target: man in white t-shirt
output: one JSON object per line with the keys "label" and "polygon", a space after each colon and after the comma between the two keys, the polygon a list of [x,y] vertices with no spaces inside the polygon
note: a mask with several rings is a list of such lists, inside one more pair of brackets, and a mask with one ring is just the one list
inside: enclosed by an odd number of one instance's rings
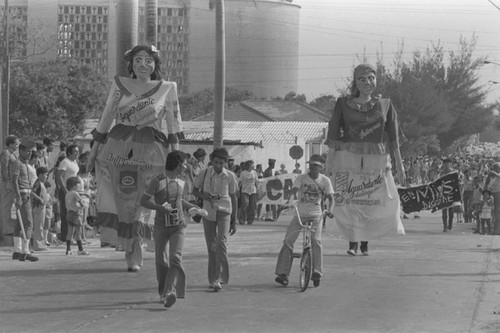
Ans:
{"label": "man in white t-shirt", "polygon": [[[319,286],[322,275],[322,252],[321,237],[322,227],[321,223],[322,211],[322,200],[328,200],[328,207],[327,214],[330,218],[333,217],[332,209],[333,207],[333,187],[329,178],[319,172],[324,166],[325,160],[319,155],[312,155],[309,161],[309,169],[308,173],[298,175],[294,183],[294,190],[297,191],[297,206],[302,222],[313,220],[313,232],[311,237],[313,264],[313,273],[311,278],[315,287]],[[298,237],[302,228],[296,215],[295,215],[289,225],[278,258],[275,273],[277,276],[275,281],[285,286],[288,284],[288,277],[290,273],[292,264],[294,244]]]}
{"label": "man in white t-shirt", "polygon": [[61,227],[61,231],[60,238],[62,242],[66,241],[66,235],[68,230],[68,226],[66,216],[66,212],[65,197],[68,190],[66,188],[66,181],[71,177],[77,177],[79,170],[79,166],[77,161],[79,154],[79,148],[75,145],[71,145],[66,148],[66,156],[60,163],[57,168],[55,176],[56,182],[58,186],[58,196],[60,207]]}

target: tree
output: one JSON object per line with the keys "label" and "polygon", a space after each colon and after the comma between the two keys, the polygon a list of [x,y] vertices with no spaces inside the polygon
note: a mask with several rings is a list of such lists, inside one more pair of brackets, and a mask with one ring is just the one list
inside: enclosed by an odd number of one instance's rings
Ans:
{"label": "tree", "polygon": [[40,22],[36,24],[32,22],[29,27],[27,31],[26,38],[22,40],[23,44],[23,50],[25,50],[27,59],[35,58],[39,56],[44,55],[53,50],[55,55],[58,41],[57,37],[57,33],[48,32],[49,29]]}
{"label": "tree", "polygon": [[58,139],[68,139],[82,132],[84,120],[92,114],[100,114],[104,107],[109,83],[107,78],[103,76],[87,65],[77,65],[65,60],[57,60],[29,63],[15,63],[12,69],[11,83],[10,120],[10,132],[15,133],[21,137],[27,139],[36,140],[46,136]]}
{"label": "tree", "polygon": [[285,101],[294,101],[298,102],[307,103],[307,99],[305,95],[303,94],[298,94],[295,92],[289,92],[284,98]]}
{"label": "tree", "polygon": [[[10,10],[7,16],[7,20],[9,29],[8,38],[9,51],[9,55],[17,58],[24,55],[26,51],[24,42],[27,37],[27,23],[23,19],[23,15],[22,10]],[[4,43],[5,37],[4,33],[5,33],[4,25],[5,23],[3,13],[0,17],[0,23],[2,28],[0,32],[0,40],[2,41],[2,47]],[[0,54],[3,58],[5,48],[4,46],[0,50]]]}
{"label": "tree", "polygon": [[326,113],[326,114],[330,114],[332,113],[335,106],[336,101],[336,97],[332,95],[321,95],[321,96],[315,99],[309,103],[309,105],[322,111]]}
{"label": "tree", "polygon": [[392,72],[379,62],[378,67],[378,89],[383,95],[391,98],[398,112],[399,120],[405,134],[409,140],[406,151],[410,153],[427,153],[439,151],[439,144],[443,150],[458,139],[481,131],[489,123],[493,122],[493,110],[495,106],[486,103],[486,90],[478,84],[476,69],[481,61],[474,61],[472,56],[476,40],[474,36],[470,42],[462,38],[460,42],[462,48],[457,52],[449,51],[449,65],[444,64],[445,53],[440,43],[433,45],[423,53],[416,51],[410,61],[405,61],[397,54],[394,68]]}
{"label": "tree", "polygon": [[[208,113],[214,112],[214,92],[213,88],[208,88],[187,96],[181,96],[179,99],[180,109],[184,120],[190,120]],[[251,92],[230,87],[226,87],[225,92],[225,106],[229,108],[232,104],[251,99],[255,99],[255,96]]]}
{"label": "tree", "polygon": [[477,71],[478,67],[483,63],[483,59],[478,59],[474,60],[473,53],[477,40],[474,36],[470,42],[463,38],[460,39],[461,48],[459,52],[449,52],[450,64],[447,70],[447,75],[443,87],[448,96],[448,102],[453,115],[453,123],[451,129],[446,133],[439,135],[439,139],[444,146],[448,146],[461,137],[480,132],[489,124],[494,121],[493,112],[495,105],[487,105],[486,100],[487,90],[477,84],[478,80]]}

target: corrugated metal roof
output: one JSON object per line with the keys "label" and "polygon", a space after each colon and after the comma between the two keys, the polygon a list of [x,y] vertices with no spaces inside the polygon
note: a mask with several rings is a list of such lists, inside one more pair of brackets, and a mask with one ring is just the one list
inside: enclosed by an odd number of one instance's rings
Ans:
{"label": "corrugated metal roof", "polygon": [[[301,138],[306,142],[322,142],[328,126],[328,122],[256,122],[234,121],[224,121],[223,140],[245,143],[259,143],[262,141],[294,144],[296,137]],[[213,130],[214,126],[213,122],[189,121],[191,122],[184,122],[186,140],[193,141],[209,141],[213,140]]]}
{"label": "corrugated metal roof", "polygon": [[318,110],[305,104],[293,101],[244,101],[242,104],[260,112],[265,115],[277,121],[306,121],[313,122],[317,121],[319,122],[328,121],[330,117]]}
{"label": "corrugated metal roof", "polygon": [[[306,142],[322,142],[328,126],[328,122],[287,122],[269,121],[265,122],[261,121],[225,121],[223,130],[224,140],[245,143],[260,143],[261,141],[295,144],[295,137],[301,138]],[[183,123],[186,140],[191,141],[213,141],[214,124],[213,121],[188,121]],[[75,138],[77,139],[92,140],[91,132],[97,125],[99,119],[85,119],[84,131],[82,135]]]}
{"label": "corrugated metal roof", "polygon": [[[293,101],[243,101],[245,102],[236,103],[226,108],[224,114],[224,121],[252,121],[256,122],[277,121],[294,121],[323,122],[328,121],[330,117],[319,110],[312,107],[306,104]],[[194,121],[213,121],[214,117],[214,113],[208,113],[192,120]]]}

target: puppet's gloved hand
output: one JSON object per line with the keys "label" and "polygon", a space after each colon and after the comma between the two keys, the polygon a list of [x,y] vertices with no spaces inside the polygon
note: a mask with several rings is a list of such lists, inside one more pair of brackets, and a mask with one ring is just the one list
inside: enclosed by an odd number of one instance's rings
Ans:
{"label": "puppet's gloved hand", "polygon": [[192,208],[188,210],[188,214],[189,213],[191,217],[194,217],[198,215],[203,217],[206,218],[208,217],[208,213],[207,210],[196,207],[192,207]]}

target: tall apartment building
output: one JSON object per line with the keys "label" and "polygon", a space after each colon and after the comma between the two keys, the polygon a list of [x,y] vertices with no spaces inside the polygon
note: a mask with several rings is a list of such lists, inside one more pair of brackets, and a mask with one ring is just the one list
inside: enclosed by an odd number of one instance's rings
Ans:
{"label": "tall apartment building", "polygon": [[[226,0],[226,85],[251,92],[260,97],[271,97],[282,96],[291,91],[298,91],[298,48],[299,6],[283,0]],[[19,55],[29,55],[35,53],[38,58],[63,57],[91,65],[99,72],[113,76],[117,65],[122,61],[116,54],[116,5],[119,0],[9,0],[11,17],[16,17],[17,27],[11,32],[18,35],[19,40],[27,39],[28,43]],[[158,18],[157,45],[162,61],[161,67],[165,79],[177,82],[180,94],[186,94],[213,87],[215,63],[215,13],[209,0],[158,0]],[[139,0],[139,43],[144,42],[144,0]],[[32,36],[42,33],[46,39],[43,46]],[[44,47],[49,49],[39,54],[35,50],[41,51]]]}

